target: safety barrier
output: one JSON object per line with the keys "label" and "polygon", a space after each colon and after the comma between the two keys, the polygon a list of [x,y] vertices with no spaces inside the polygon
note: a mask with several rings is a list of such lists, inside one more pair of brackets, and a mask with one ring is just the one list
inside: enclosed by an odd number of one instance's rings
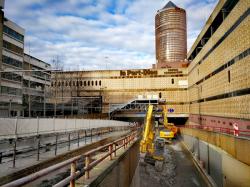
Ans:
{"label": "safety barrier", "polygon": [[0,139],[14,138],[18,137],[33,136],[43,134],[45,134],[63,132],[67,132],[86,129],[106,127],[110,127],[129,126],[128,122],[117,121],[113,120],[108,120],[86,119],[70,119],[64,118],[66,119],[58,118],[0,118]]}
{"label": "safety barrier", "polygon": [[186,126],[181,126],[187,128],[192,128],[204,130],[209,131],[222,133],[234,135],[242,137],[250,137],[250,130],[236,130],[229,128],[220,127],[212,126],[196,125],[184,125]]}
{"label": "safety barrier", "polygon": [[[71,169],[70,175],[71,176],[67,177],[58,183],[53,186],[57,187],[62,187],[66,185],[70,184],[71,187],[75,186],[75,180],[82,175],[85,174],[85,178],[87,179],[89,178],[91,169],[100,163],[106,158],[109,157],[110,160],[112,160],[114,154],[114,158],[116,155],[116,151],[123,147],[125,149],[133,142],[137,139],[138,133],[140,131],[132,131],[130,134],[115,141],[90,151],[82,155],[77,156],[73,158],[57,164],[37,172],[31,175],[22,178],[7,184],[3,185],[3,187],[16,187],[24,185],[32,182],[39,178],[49,174],[53,172],[69,165],[70,165],[70,171]],[[102,151],[107,151],[108,149],[108,152],[103,155],[103,156],[92,162],[91,161],[91,157],[95,154]],[[85,160],[85,166],[83,169],[77,170],[77,163],[81,161],[81,160]]]}
{"label": "safety barrier", "polygon": [[[111,143],[98,148],[90,151],[85,154],[85,178],[88,179],[89,179],[90,170],[106,158],[109,157],[109,160],[112,160],[112,155],[116,156],[116,151],[123,147],[124,147],[124,150],[128,145],[130,143],[134,140],[137,135],[137,132],[133,132],[132,134],[115,141]],[[92,158],[91,160],[92,155],[93,155],[97,154],[95,153],[108,149],[108,153],[104,154],[103,156],[92,162],[91,163]]]}

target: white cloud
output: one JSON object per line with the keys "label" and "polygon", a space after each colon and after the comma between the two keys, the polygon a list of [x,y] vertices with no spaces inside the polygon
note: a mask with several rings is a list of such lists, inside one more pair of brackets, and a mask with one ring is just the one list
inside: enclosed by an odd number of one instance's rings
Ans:
{"label": "white cloud", "polygon": [[[26,29],[26,34],[25,38],[26,44],[25,52],[29,51],[29,43],[31,54],[47,62],[51,62],[52,58],[58,55],[65,64],[65,68],[69,68],[100,69],[105,69],[107,67],[111,69],[146,68],[150,67],[155,61],[154,20],[155,14],[157,10],[162,8],[168,1],[158,0],[136,0],[132,1],[128,0],[121,0],[117,1],[107,0],[96,0],[94,4],[92,0],[65,0],[60,1],[38,0],[21,1],[19,0],[6,1],[5,15]],[[174,3],[179,6],[186,9],[187,13],[188,27],[188,48],[190,48],[216,3],[217,0],[202,1],[198,0],[175,0]],[[114,10],[110,11],[111,7]]]}

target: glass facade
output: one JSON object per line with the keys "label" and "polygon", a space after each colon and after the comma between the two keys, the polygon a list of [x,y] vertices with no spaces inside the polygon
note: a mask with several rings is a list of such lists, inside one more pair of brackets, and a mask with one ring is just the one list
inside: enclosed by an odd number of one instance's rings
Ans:
{"label": "glass facade", "polygon": [[17,88],[8,87],[4,86],[1,86],[1,94],[13,95],[22,96],[22,90]]}
{"label": "glass facade", "polygon": [[23,49],[15,45],[4,40],[3,41],[3,47],[13,52],[18,54],[23,55]]}
{"label": "glass facade", "polygon": [[20,68],[22,68],[22,62],[9,57],[3,55],[3,63],[13,66]]}
{"label": "glass facade", "polygon": [[22,81],[22,77],[19,75],[14,73],[8,72],[3,72],[5,73],[1,73],[1,77],[4,79],[10,80],[18,82],[21,82]]}
{"label": "glass facade", "polygon": [[17,40],[18,40],[22,42],[24,41],[24,36],[20,34],[12,29],[4,25],[3,30],[3,32],[9,35]]}

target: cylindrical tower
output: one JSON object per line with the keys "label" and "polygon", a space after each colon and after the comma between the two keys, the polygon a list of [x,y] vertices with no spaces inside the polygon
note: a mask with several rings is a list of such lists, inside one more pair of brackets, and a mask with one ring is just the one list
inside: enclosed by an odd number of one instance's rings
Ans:
{"label": "cylindrical tower", "polygon": [[155,39],[156,45],[156,53],[157,67],[168,67],[168,64],[173,64],[174,62],[178,63],[182,62],[186,59],[187,51],[187,44],[186,21],[186,13],[184,9],[178,7],[173,3],[170,0],[162,9],[157,11],[155,18],[155,31],[156,41]]}

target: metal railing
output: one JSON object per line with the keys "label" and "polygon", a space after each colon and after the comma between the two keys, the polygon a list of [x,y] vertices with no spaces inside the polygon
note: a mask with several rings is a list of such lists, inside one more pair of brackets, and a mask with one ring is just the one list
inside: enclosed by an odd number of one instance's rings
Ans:
{"label": "metal railing", "polygon": [[[101,162],[108,157],[109,157],[109,160],[112,160],[113,156],[113,152],[115,157],[116,157],[116,151],[123,147],[125,150],[130,142],[131,143],[137,136],[137,131],[136,131],[127,136],[119,139],[113,142],[103,146],[90,151],[84,154],[85,158],[85,179],[89,179],[91,169],[97,165]],[[91,163],[92,157],[92,156],[99,152],[103,150],[108,150],[108,152],[92,162]]]}
{"label": "metal railing", "polygon": [[215,132],[228,134],[233,135],[235,135],[241,137],[250,137],[250,130],[237,130],[230,128],[220,127],[212,126],[196,125],[186,125],[181,127],[188,128],[199,129],[209,131]]}
{"label": "metal railing", "polygon": [[[75,157],[57,164],[44,169],[39,171],[35,173],[14,181],[7,184],[3,185],[3,187],[16,187],[24,185],[32,182],[39,178],[40,178],[60,169],[69,165],[70,165],[70,176],[67,177],[53,186],[58,187],[62,187],[66,185],[70,184],[71,187],[75,186],[75,182],[81,175],[85,174],[85,178],[87,179],[90,177],[90,173],[91,169],[100,163],[105,159],[106,159],[108,156],[111,161],[114,155],[115,158],[116,154],[117,150],[118,150],[123,147],[125,150],[128,146],[128,145],[132,143],[137,140],[138,132],[140,131],[132,131],[130,134],[117,140],[113,142],[97,148],[86,153]],[[108,153],[106,153],[99,158],[93,161],[91,161],[92,156],[98,153],[99,152],[103,152],[103,151]],[[81,160],[85,160],[85,166],[83,169],[77,170],[77,165]]]}

